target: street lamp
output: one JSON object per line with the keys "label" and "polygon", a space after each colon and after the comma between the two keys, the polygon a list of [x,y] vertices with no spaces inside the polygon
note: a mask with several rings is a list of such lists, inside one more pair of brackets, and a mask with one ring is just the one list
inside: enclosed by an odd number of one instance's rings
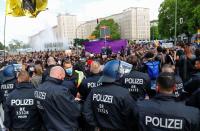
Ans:
{"label": "street lamp", "polygon": [[175,32],[174,37],[174,43],[176,46],[177,40],[177,0],[175,0],[175,30],[174,34]]}

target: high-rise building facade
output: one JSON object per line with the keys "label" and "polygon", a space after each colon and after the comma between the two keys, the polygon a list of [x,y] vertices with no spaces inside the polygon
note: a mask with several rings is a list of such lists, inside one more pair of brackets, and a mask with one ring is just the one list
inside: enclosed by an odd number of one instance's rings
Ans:
{"label": "high-rise building facade", "polygon": [[34,50],[38,51],[41,50],[48,50],[48,49],[52,50],[56,49],[61,50],[65,49],[72,45],[73,41],[76,36],[77,21],[75,15],[65,14],[61,14],[57,16],[57,19],[58,25],[54,26],[55,27],[45,29],[34,35],[29,37],[29,44],[33,49]]}
{"label": "high-rise building facade", "polygon": [[65,14],[61,14],[57,16],[58,27],[59,35],[61,40],[66,41],[69,43],[72,43],[74,38],[76,37],[77,20],[77,19],[75,15]]}
{"label": "high-rise building facade", "polygon": [[[104,19],[115,19],[113,20],[119,24],[119,25],[121,36],[122,39],[137,40],[150,40],[150,23],[149,10],[148,8],[132,7],[127,9],[126,9],[121,13],[112,15],[104,18],[100,18],[99,21],[103,20]],[[78,28],[79,35],[77,36],[79,37],[83,36],[83,38],[88,38],[92,33],[97,25],[97,20],[90,20],[92,21],[88,21],[82,24]],[[82,30],[84,31],[79,31]]]}
{"label": "high-rise building facade", "polygon": [[99,22],[104,19],[112,19],[119,24],[119,29],[121,34],[121,38],[123,39],[134,40],[150,40],[150,26],[149,9],[147,8],[131,7],[118,14],[116,14],[103,18],[101,18],[85,22],[77,22],[77,18],[75,15],[67,14],[61,14],[57,16],[57,26],[51,27],[53,28],[46,29],[34,35],[29,37],[29,43],[33,49],[37,50],[56,49],[62,49],[67,48],[67,47],[72,45],[75,38],[85,38],[83,39],[89,38],[97,25],[97,21],[100,21]]}

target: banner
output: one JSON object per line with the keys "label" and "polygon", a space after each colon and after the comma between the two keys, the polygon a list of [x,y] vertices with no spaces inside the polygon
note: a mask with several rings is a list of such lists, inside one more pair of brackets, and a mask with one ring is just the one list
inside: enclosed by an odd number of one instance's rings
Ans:
{"label": "banner", "polygon": [[42,11],[46,10],[47,5],[48,1],[49,0],[7,0],[6,3],[6,15],[9,16],[19,17],[24,16],[35,17]]}
{"label": "banner", "polygon": [[[101,52],[102,47],[105,47],[105,43],[104,40],[99,40],[101,41],[96,41],[88,42],[84,43],[86,53],[87,52],[93,53],[97,54],[100,54]],[[122,47],[124,48],[126,47],[128,42],[126,41],[128,40],[116,40],[114,41],[106,41],[106,45],[109,46],[111,46],[112,50],[114,53],[118,53],[122,48]]]}

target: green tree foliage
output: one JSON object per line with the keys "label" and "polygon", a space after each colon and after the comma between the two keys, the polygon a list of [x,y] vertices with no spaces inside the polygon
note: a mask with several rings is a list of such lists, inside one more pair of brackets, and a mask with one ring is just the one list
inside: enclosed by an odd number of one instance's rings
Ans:
{"label": "green tree foliage", "polygon": [[[198,0],[177,0],[178,5],[177,12],[177,35],[183,34],[184,33],[188,36],[190,36],[195,33],[197,32],[197,30],[200,26],[200,1]],[[165,38],[173,37],[174,36],[175,24],[175,4],[176,0],[166,0],[160,5],[159,14],[159,22],[158,26],[159,30],[159,33]],[[180,21],[180,18],[183,18],[183,22],[181,25]]]}
{"label": "green tree foliage", "polygon": [[12,51],[16,51],[16,49],[22,49],[27,48],[30,46],[24,43],[22,42],[24,41],[21,41],[13,39],[13,40],[9,42],[9,49]]}
{"label": "green tree foliage", "polygon": [[159,38],[158,26],[153,26],[150,28],[151,34],[151,40],[158,40]]}
{"label": "green tree foliage", "polygon": [[90,40],[86,39],[81,39],[77,38],[75,39],[74,40],[74,46],[77,46],[75,47],[79,46],[83,46],[84,41],[85,42],[88,42]]}
{"label": "green tree foliage", "polygon": [[0,41],[0,50],[4,50],[4,46]]}
{"label": "green tree foliage", "polygon": [[100,38],[100,27],[104,26],[108,26],[110,30],[111,38],[111,39],[116,40],[121,38],[120,33],[120,31],[118,23],[116,23],[113,19],[109,19],[107,20],[101,20],[100,22],[95,29],[91,35],[93,36],[93,35],[97,37],[95,38]]}

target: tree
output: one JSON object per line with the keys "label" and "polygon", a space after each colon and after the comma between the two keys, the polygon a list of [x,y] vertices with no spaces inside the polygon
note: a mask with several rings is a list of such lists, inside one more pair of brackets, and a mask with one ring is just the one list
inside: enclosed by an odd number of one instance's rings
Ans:
{"label": "tree", "polygon": [[[177,0],[178,5],[177,12],[177,35],[179,35],[185,33],[188,37],[192,36],[192,34],[196,33],[197,30],[200,26],[200,21],[199,17],[200,9],[200,4],[199,0]],[[173,37],[174,36],[175,28],[175,4],[176,0],[166,0],[160,5],[159,14],[159,22],[158,26],[159,30],[159,33],[165,38]],[[180,18],[183,18],[183,23],[180,23]]]}
{"label": "tree", "polygon": [[74,40],[74,45],[75,47],[80,46],[82,47],[84,42],[88,42],[90,40],[86,39],[81,39],[77,38],[75,39]]}
{"label": "tree", "polygon": [[0,50],[4,50],[4,46],[0,41]]}
{"label": "tree", "polygon": [[121,38],[120,33],[119,27],[118,23],[117,23],[112,19],[107,19],[109,20],[104,20],[100,21],[100,22],[95,29],[91,35],[97,37],[95,38],[100,38],[100,29],[102,26],[106,26],[109,27],[111,36],[111,39],[116,40]]}
{"label": "tree", "polygon": [[16,51],[16,49],[20,49],[26,47],[27,46],[29,46],[24,43],[22,42],[24,41],[21,41],[13,39],[13,40],[9,42],[9,49],[12,51]]}
{"label": "tree", "polygon": [[150,28],[151,34],[151,40],[158,40],[159,38],[158,26],[153,26]]}

